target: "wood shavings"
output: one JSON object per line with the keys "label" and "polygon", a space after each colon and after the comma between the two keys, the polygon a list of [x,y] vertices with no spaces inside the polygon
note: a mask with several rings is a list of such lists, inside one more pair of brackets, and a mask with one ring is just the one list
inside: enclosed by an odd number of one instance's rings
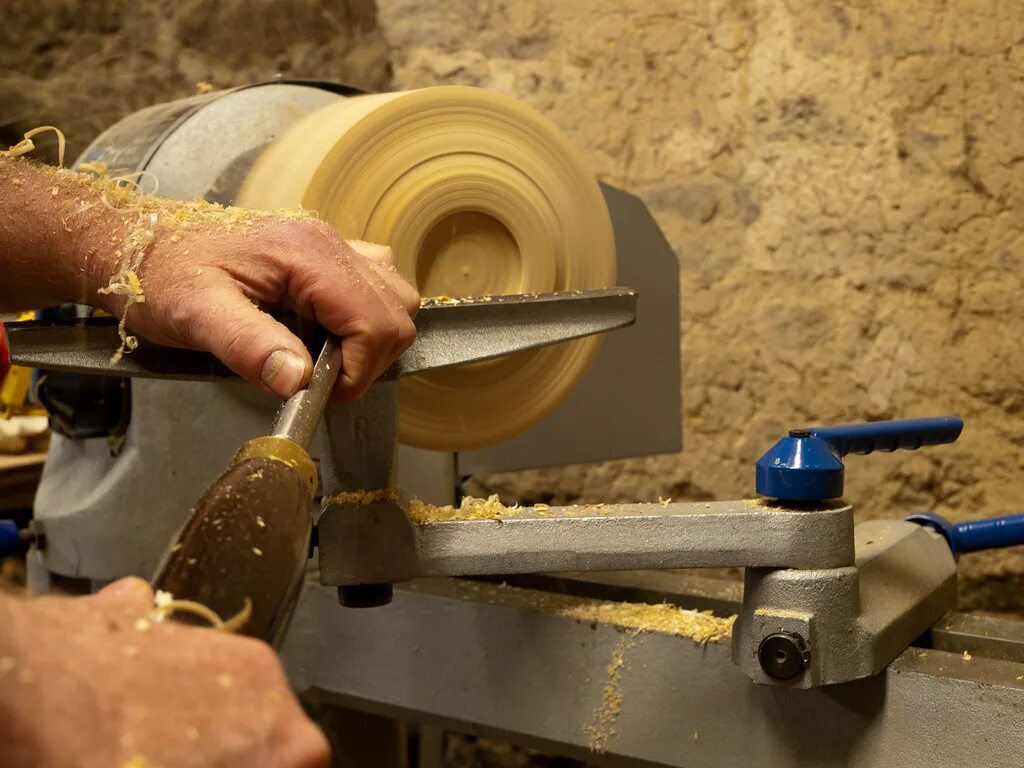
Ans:
{"label": "wood shavings", "polygon": [[510,507],[504,505],[495,493],[485,499],[468,496],[463,498],[459,506],[447,505],[440,506],[429,504],[413,498],[409,503],[408,516],[415,524],[427,524],[450,520],[499,520],[521,514],[522,508],[517,504]]}
{"label": "wood shavings", "polygon": [[972,654],[967,650],[964,650],[963,653],[962,657],[964,661],[971,661],[973,657],[972,658]]}
{"label": "wood shavings", "polygon": [[148,768],[149,765],[146,760],[142,755],[135,755],[122,765],[122,768]]}
{"label": "wood shavings", "polygon": [[211,93],[215,90],[215,86],[211,82],[203,80],[196,83],[195,88],[197,94],[202,95]]}
{"label": "wood shavings", "polygon": [[23,139],[18,143],[10,147],[6,150],[0,150],[0,156],[14,158],[23,156],[35,150],[36,146],[32,139],[35,136],[44,132],[51,131],[55,133],[58,141],[58,165],[63,168],[66,144],[65,135],[57,128],[53,126],[39,126],[23,134]]}
{"label": "wood shavings", "polygon": [[476,582],[459,583],[459,588],[475,598],[502,605],[509,605],[561,616],[589,623],[597,622],[632,629],[637,636],[648,631],[688,638],[702,644],[730,639],[736,616],[718,617],[707,611],[696,611],[665,603],[604,602],[593,599],[558,593],[543,592],[515,587],[485,584]]}
{"label": "wood shavings", "polygon": [[138,345],[138,338],[127,333],[127,316],[132,305],[144,303],[146,298],[138,273],[146,253],[146,249],[155,238],[158,216],[155,212],[148,215],[147,220],[138,222],[125,239],[120,270],[110,278],[108,285],[98,290],[98,293],[124,296],[125,300],[118,323],[118,332],[121,344],[111,357],[111,365],[119,364],[124,355],[136,349]]}
{"label": "wood shavings", "polygon": [[609,741],[616,733],[615,726],[621,712],[623,700],[621,681],[622,673],[626,663],[625,654],[636,643],[633,639],[623,637],[613,650],[611,660],[606,670],[606,680],[602,689],[602,697],[600,705],[594,711],[591,723],[582,728],[587,736],[589,749],[598,754],[605,752]]}
{"label": "wood shavings", "polygon": [[717,617],[709,612],[684,609],[668,603],[654,604],[615,602],[593,603],[589,601],[587,603],[562,607],[553,612],[584,621],[596,621],[633,629],[640,633],[654,631],[672,635],[689,637],[700,643],[714,642],[730,637],[735,617],[723,618]]}
{"label": "wood shavings", "polygon": [[395,502],[399,499],[398,491],[390,488],[384,489],[345,491],[322,499],[324,506],[331,504],[352,504],[365,505],[384,501]]}
{"label": "wood shavings", "polygon": [[658,498],[658,503],[665,507],[666,507],[672,502],[672,498],[662,498],[660,495]]}
{"label": "wood shavings", "polygon": [[[127,354],[137,348],[138,339],[127,332],[127,315],[131,306],[146,302],[142,279],[143,261],[158,234],[166,234],[172,242],[180,240],[182,233],[202,227],[248,228],[270,217],[304,219],[313,218],[310,212],[299,209],[256,211],[224,206],[203,200],[181,201],[157,197],[158,181],[149,171],[123,173],[115,176],[102,159],[80,163],[78,171],[39,165],[37,169],[53,178],[52,195],[68,194],[66,203],[71,214],[84,214],[97,204],[94,199],[83,199],[82,195],[98,196],[103,205],[120,215],[128,233],[116,255],[119,259],[116,272],[98,293],[125,297],[118,327],[120,346],[112,355],[111,362],[115,365]],[[22,158],[36,148],[31,138],[43,131],[53,131],[57,134],[60,162],[63,166],[65,143],[64,135],[53,126],[42,126],[25,133],[22,142],[0,152],[0,157],[27,163]],[[151,179],[153,188],[149,193],[140,190],[140,181],[147,177]],[[117,244],[119,237],[113,236],[110,241]]]}
{"label": "wood shavings", "polygon": [[[175,599],[171,593],[158,589],[154,596],[154,607],[149,617],[153,622],[161,623],[176,613],[189,613],[204,619],[212,629],[229,632],[236,632],[245,626],[252,614],[252,601],[246,596],[242,610],[225,620],[209,607],[195,601],[180,599]],[[139,629],[139,622],[145,622],[147,630],[149,626],[149,620],[141,619],[135,625]]]}

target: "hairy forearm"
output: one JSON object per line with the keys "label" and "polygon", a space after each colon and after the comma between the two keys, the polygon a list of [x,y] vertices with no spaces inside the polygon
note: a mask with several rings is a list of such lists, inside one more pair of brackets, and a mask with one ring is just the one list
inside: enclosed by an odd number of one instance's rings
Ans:
{"label": "hairy forearm", "polygon": [[114,271],[119,244],[124,240],[127,230],[124,212],[103,199],[102,191],[88,184],[78,174],[46,167],[25,158],[0,158],[0,311],[14,311],[67,302],[79,302],[102,306],[107,302],[95,292],[107,282]]}

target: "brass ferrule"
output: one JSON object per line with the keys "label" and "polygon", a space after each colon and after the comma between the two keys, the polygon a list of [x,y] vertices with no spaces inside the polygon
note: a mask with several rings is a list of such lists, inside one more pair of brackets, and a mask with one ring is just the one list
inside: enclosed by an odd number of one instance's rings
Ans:
{"label": "brass ferrule", "polygon": [[311,500],[315,497],[318,484],[318,477],[315,465],[306,450],[293,441],[283,436],[270,435],[255,438],[247,442],[239,449],[234,458],[235,464],[252,457],[265,457],[279,461],[287,465],[297,472],[306,484]]}

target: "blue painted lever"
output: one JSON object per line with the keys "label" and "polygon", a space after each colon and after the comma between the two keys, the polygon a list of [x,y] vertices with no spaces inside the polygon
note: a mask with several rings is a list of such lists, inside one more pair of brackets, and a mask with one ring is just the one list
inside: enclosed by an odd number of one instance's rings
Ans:
{"label": "blue painted lever", "polygon": [[933,528],[943,535],[955,557],[963,553],[990,549],[994,549],[1024,544],[1024,514],[1016,514],[953,524],[936,513],[926,512],[907,516],[907,520]]}
{"label": "blue painted lever", "polygon": [[915,450],[925,446],[952,443],[959,437],[963,427],[963,421],[955,416],[855,424],[829,427],[815,427],[803,431],[829,443],[840,457],[850,454],[868,454],[874,451],[890,452],[897,450]]}
{"label": "blue painted lever", "polygon": [[22,542],[17,525],[11,520],[0,520],[0,559],[21,553]]}
{"label": "blue painted lever", "polygon": [[934,418],[868,423],[793,430],[759,459],[756,465],[756,489],[758,494],[787,501],[817,501],[842,497],[844,482],[844,466],[841,458],[849,453],[866,454],[875,451],[914,450],[924,446],[951,443],[959,437],[963,427],[962,419],[954,417]]}

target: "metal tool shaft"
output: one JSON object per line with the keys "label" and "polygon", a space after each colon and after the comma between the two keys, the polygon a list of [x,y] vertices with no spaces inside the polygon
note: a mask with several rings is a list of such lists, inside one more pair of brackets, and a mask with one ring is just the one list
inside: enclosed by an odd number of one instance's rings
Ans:
{"label": "metal tool shaft", "polygon": [[328,336],[314,366],[308,386],[285,401],[278,412],[271,434],[275,436],[286,437],[302,447],[308,449],[323,415],[326,403],[341,370],[341,348],[338,340],[333,336]]}

